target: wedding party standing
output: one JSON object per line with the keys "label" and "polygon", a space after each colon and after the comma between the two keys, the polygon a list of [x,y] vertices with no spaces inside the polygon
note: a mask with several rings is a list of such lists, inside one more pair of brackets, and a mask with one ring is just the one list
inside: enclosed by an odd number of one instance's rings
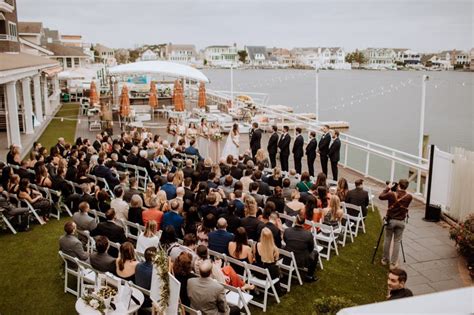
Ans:
{"label": "wedding party standing", "polygon": [[275,125],[271,127],[273,132],[269,139],[267,147],[268,152],[271,165],[272,169],[276,167],[276,157],[278,149],[278,142],[279,140],[278,127]]}
{"label": "wedding party standing", "polygon": [[204,156],[208,156],[209,138],[209,130],[208,123],[206,118],[202,118],[199,130],[199,150],[200,154]]}
{"label": "wedding party standing", "polygon": [[198,130],[195,123],[194,122],[190,122],[192,123],[189,123],[188,128],[186,131],[186,144],[189,145],[191,141],[192,140],[197,141],[199,131]]}
{"label": "wedding party standing", "polygon": [[185,123],[182,118],[178,118],[177,125],[177,132],[178,136],[176,140],[176,144],[179,143],[179,140],[184,139],[185,139],[186,133],[186,127]]}
{"label": "wedding party standing", "polygon": [[176,142],[178,133],[178,127],[174,118],[169,118],[168,123],[167,129],[168,137],[168,141],[171,142]]}
{"label": "wedding party standing", "polygon": [[283,133],[278,143],[278,147],[280,150],[280,158],[282,171],[288,171],[289,167],[288,165],[289,163],[290,148],[291,136],[288,134],[289,128],[288,126],[284,126],[283,129]]}
{"label": "wedding party standing", "polygon": [[302,130],[299,126],[295,129],[296,131],[296,137],[293,146],[292,152],[294,157],[294,161],[295,167],[297,173],[300,174],[302,173],[302,163],[301,163],[304,153],[303,149],[304,143],[304,139],[302,135],[301,134]]}
{"label": "wedding party standing", "polygon": [[209,156],[213,161],[214,162],[218,162],[220,157],[221,157],[220,151],[221,151],[220,147],[220,143],[222,138],[221,129],[217,121],[213,122],[212,122],[209,130],[210,140],[208,150]]}
{"label": "wedding party standing", "polygon": [[240,140],[239,128],[238,124],[234,124],[232,129],[229,134],[227,139],[223,150],[222,155],[223,158],[227,158],[228,155],[232,155],[233,157],[238,158],[239,154]]}
{"label": "wedding party standing", "polygon": [[316,157],[317,146],[316,133],[315,131],[311,131],[309,137],[310,140],[306,148],[307,162],[308,166],[308,170],[311,177],[314,177],[315,174],[314,169],[314,164]]}
{"label": "wedding party standing", "polygon": [[332,173],[333,175],[333,180],[337,181],[338,177],[338,163],[340,159],[340,151],[341,143],[339,137],[339,131],[336,130],[332,132],[332,140],[329,147],[328,156],[330,160]]}
{"label": "wedding party standing", "polygon": [[257,152],[261,147],[262,129],[258,128],[258,124],[259,123],[255,122],[252,124],[252,128],[249,134],[250,140],[250,146],[252,154],[252,158],[256,159],[255,158],[255,154],[256,156]]}
{"label": "wedding party standing", "polygon": [[319,150],[322,171],[327,177],[328,170],[327,166],[328,162],[328,157],[329,147],[331,140],[331,136],[329,132],[329,127],[328,125],[324,125],[322,129],[323,133],[323,134],[320,140],[318,148]]}

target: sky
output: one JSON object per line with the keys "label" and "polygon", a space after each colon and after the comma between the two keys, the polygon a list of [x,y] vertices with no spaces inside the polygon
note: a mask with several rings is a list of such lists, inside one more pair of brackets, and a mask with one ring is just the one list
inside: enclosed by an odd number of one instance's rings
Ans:
{"label": "sky", "polygon": [[348,50],[376,47],[409,48],[422,52],[435,52],[440,50],[457,49],[467,50],[474,46],[474,1],[444,0],[375,0],[371,1],[357,0],[293,0],[278,1],[262,0],[176,0],[172,1],[148,0],[17,0],[19,21],[41,21],[45,27],[59,30],[61,34],[81,34],[85,42],[103,44],[115,48],[131,48],[144,44],[172,43],[179,44],[195,44],[199,50],[210,45],[231,45],[236,42],[239,48],[248,45],[263,45],[268,47],[341,46]]}

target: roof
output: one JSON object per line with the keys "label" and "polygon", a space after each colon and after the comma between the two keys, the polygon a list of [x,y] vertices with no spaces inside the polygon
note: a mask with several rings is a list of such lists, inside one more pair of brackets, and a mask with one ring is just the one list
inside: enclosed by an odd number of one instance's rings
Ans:
{"label": "roof", "polygon": [[53,52],[55,56],[63,56],[84,57],[88,57],[82,50],[81,48],[72,47],[66,46],[60,44],[52,43],[48,43],[46,46],[47,49]]}
{"label": "roof", "polygon": [[436,54],[432,53],[428,54],[425,54],[421,56],[421,63],[423,63],[423,64],[430,60],[433,56],[436,56]]}
{"label": "roof", "polygon": [[266,59],[268,55],[267,54],[266,47],[264,46],[247,46],[244,48],[246,48],[250,60],[255,60],[255,55],[257,54],[261,54],[265,56]]}
{"label": "roof", "polygon": [[18,33],[21,34],[27,34],[25,33],[34,34],[41,34],[42,27],[42,23],[40,22],[18,22]]}
{"label": "roof", "polygon": [[186,65],[171,62],[163,61],[140,61],[135,63],[123,64],[109,69],[109,73],[112,75],[120,75],[143,74],[156,74],[167,75],[179,78],[183,77],[198,81],[209,82],[208,78],[200,71],[196,69]]}
{"label": "roof", "polygon": [[100,44],[96,44],[94,47],[95,50],[100,51],[114,51],[113,49],[106,46]]}
{"label": "roof", "polygon": [[169,46],[170,50],[178,50],[176,49],[185,50],[195,50],[195,45],[187,44],[173,44]]}
{"label": "roof", "polygon": [[36,44],[21,37],[19,37],[19,39],[20,43],[27,46],[37,50],[47,55],[54,55],[54,53],[48,50],[41,46],[37,45]]}
{"label": "roof", "polygon": [[0,53],[0,71],[14,70],[24,68],[37,67],[38,69],[45,68],[53,66],[57,66],[59,63],[56,61],[51,59],[24,53],[15,54],[7,53]]}

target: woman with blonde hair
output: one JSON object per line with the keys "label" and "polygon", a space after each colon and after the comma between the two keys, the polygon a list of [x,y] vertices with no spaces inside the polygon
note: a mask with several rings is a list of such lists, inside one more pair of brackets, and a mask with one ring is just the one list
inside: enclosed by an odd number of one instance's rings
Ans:
{"label": "woman with blonde hair", "polygon": [[261,164],[266,168],[270,167],[269,159],[268,158],[266,154],[266,151],[262,148],[261,148],[257,150],[255,157],[255,161],[257,165],[260,164]]}
{"label": "woman with blonde hair", "polygon": [[336,195],[332,195],[330,199],[328,208],[325,209],[324,224],[331,225],[335,227],[337,227],[341,221],[344,213],[340,205],[340,200],[338,196]]}
{"label": "woman with blonde hair", "polygon": [[245,216],[254,216],[256,215],[258,210],[258,206],[256,201],[255,198],[250,195],[246,195],[244,199],[244,206]]}
{"label": "woman with blonde hair", "polygon": [[[256,244],[254,248],[254,254],[255,260],[254,264],[260,267],[268,270],[272,279],[276,279],[280,277],[280,270],[277,264],[279,257],[279,253],[278,249],[275,244],[273,234],[269,228],[266,227],[261,230],[260,236],[260,240]],[[278,281],[275,286],[276,289],[279,293],[281,290]],[[257,277],[262,278],[263,274],[256,274]]]}
{"label": "woman with blonde hair", "polygon": [[155,184],[151,181],[147,183],[147,187],[144,195],[144,199],[145,207],[150,207],[151,201],[151,200],[156,198],[156,191]]}
{"label": "woman with blonde hair", "polygon": [[156,164],[160,163],[166,166],[170,164],[170,162],[166,156],[165,153],[164,147],[160,145],[159,145],[155,152],[153,162]]}
{"label": "woman with blonde hair", "polygon": [[136,266],[138,262],[135,257],[135,253],[134,249],[133,244],[129,242],[124,242],[120,247],[120,251],[119,256],[116,260],[116,274],[123,279],[127,281],[133,281],[134,279]]}
{"label": "woman with blonde hair", "polygon": [[174,176],[172,184],[177,188],[182,186],[184,179],[184,174],[182,170],[177,170],[174,175]]}
{"label": "woman with blonde hair", "polygon": [[221,169],[218,163],[216,163],[212,165],[211,172],[212,172],[216,174],[216,178],[221,178],[222,176]]}
{"label": "woman with blonde hair", "polygon": [[273,170],[273,172],[272,176],[269,177],[267,181],[268,185],[274,187],[278,186],[282,187],[282,181],[283,181],[281,169],[280,167],[276,167]]}
{"label": "woman with blonde hair", "polygon": [[165,212],[169,210],[169,206],[166,194],[166,192],[162,190],[159,190],[156,196],[157,209],[163,212]]}
{"label": "woman with blonde hair", "polygon": [[159,246],[159,235],[157,234],[158,228],[157,222],[155,220],[151,220],[149,221],[148,221],[145,227],[145,231],[138,236],[137,241],[136,250],[141,253],[144,253],[146,249],[150,247],[154,247],[158,248]]}

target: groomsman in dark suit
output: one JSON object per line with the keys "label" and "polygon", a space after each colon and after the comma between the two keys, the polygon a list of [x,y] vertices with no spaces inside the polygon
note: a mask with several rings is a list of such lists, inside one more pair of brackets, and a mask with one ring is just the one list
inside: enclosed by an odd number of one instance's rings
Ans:
{"label": "groomsman in dark suit", "polygon": [[249,135],[250,139],[250,147],[252,152],[252,156],[254,159],[257,152],[261,147],[261,144],[262,130],[258,128],[258,124],[259,123],[255,122],[252,124],[252,128]]}
{"label": "groomsman in dark suit", "polygon": [[278,144],[279,138],[278,129],[276,125],[275,124],[272,128],[273,132],[268,142],[267,149],[269,156],[271,167],[274,168],[276,167],[276,156],[278,149]]}
{"label": "groomsman in dark suit", "polygon": [[316,157],[317,146],[316,133],[315,131],[311,131],[309,136],[310,140],[307,146],[306,147],[306,153],[307,157],[308,169],[310,176],[314,176],[315,175],[314,170],[314,164]]}
{"label": "groomsman in dark suit", "polygon": [[331,141],[331,136],[329,132],[329,127],[328,125],[324,125],[322,129],[323,133],[322,137],[321,137],[318,148],[319,148],[320,159],[322,168],[322,172],[327,176],[328,171],[327,167],[328,159],[329,146]]}
{"label": "groomsman in dark suit", "polygon": [[280,158],[282,171],[288,171],[289,168],[288,163],[290,152],[290,148],[291,136],[288,134],[289,128],[288,126],[284,126],[283,129],[283,133],[278,143],[278,147],[280,150]]}
{"label": "groomsman in dark suit", "polygon": [[301,134],[302,130],[299,126],[295,129],[296,131],[296,136],[293,147],[292,152],[294,156],[294,160],[295,168],[297,173],[300,174],[302,173],[302,165],[301,161],[304,154],[303,145],[304,147],[304,139],[302,135]]}
{"label": "groomsman in dark suit", "polygon": [[338,177],[338,162],[340,159],[340,151],[341,143],[339,137],[339,131],[335,130],[333,133],[332,141],[329,147],[328,157],[329,157],[331,164],[331,168],[333,176],[333,180],[337,181]]}

